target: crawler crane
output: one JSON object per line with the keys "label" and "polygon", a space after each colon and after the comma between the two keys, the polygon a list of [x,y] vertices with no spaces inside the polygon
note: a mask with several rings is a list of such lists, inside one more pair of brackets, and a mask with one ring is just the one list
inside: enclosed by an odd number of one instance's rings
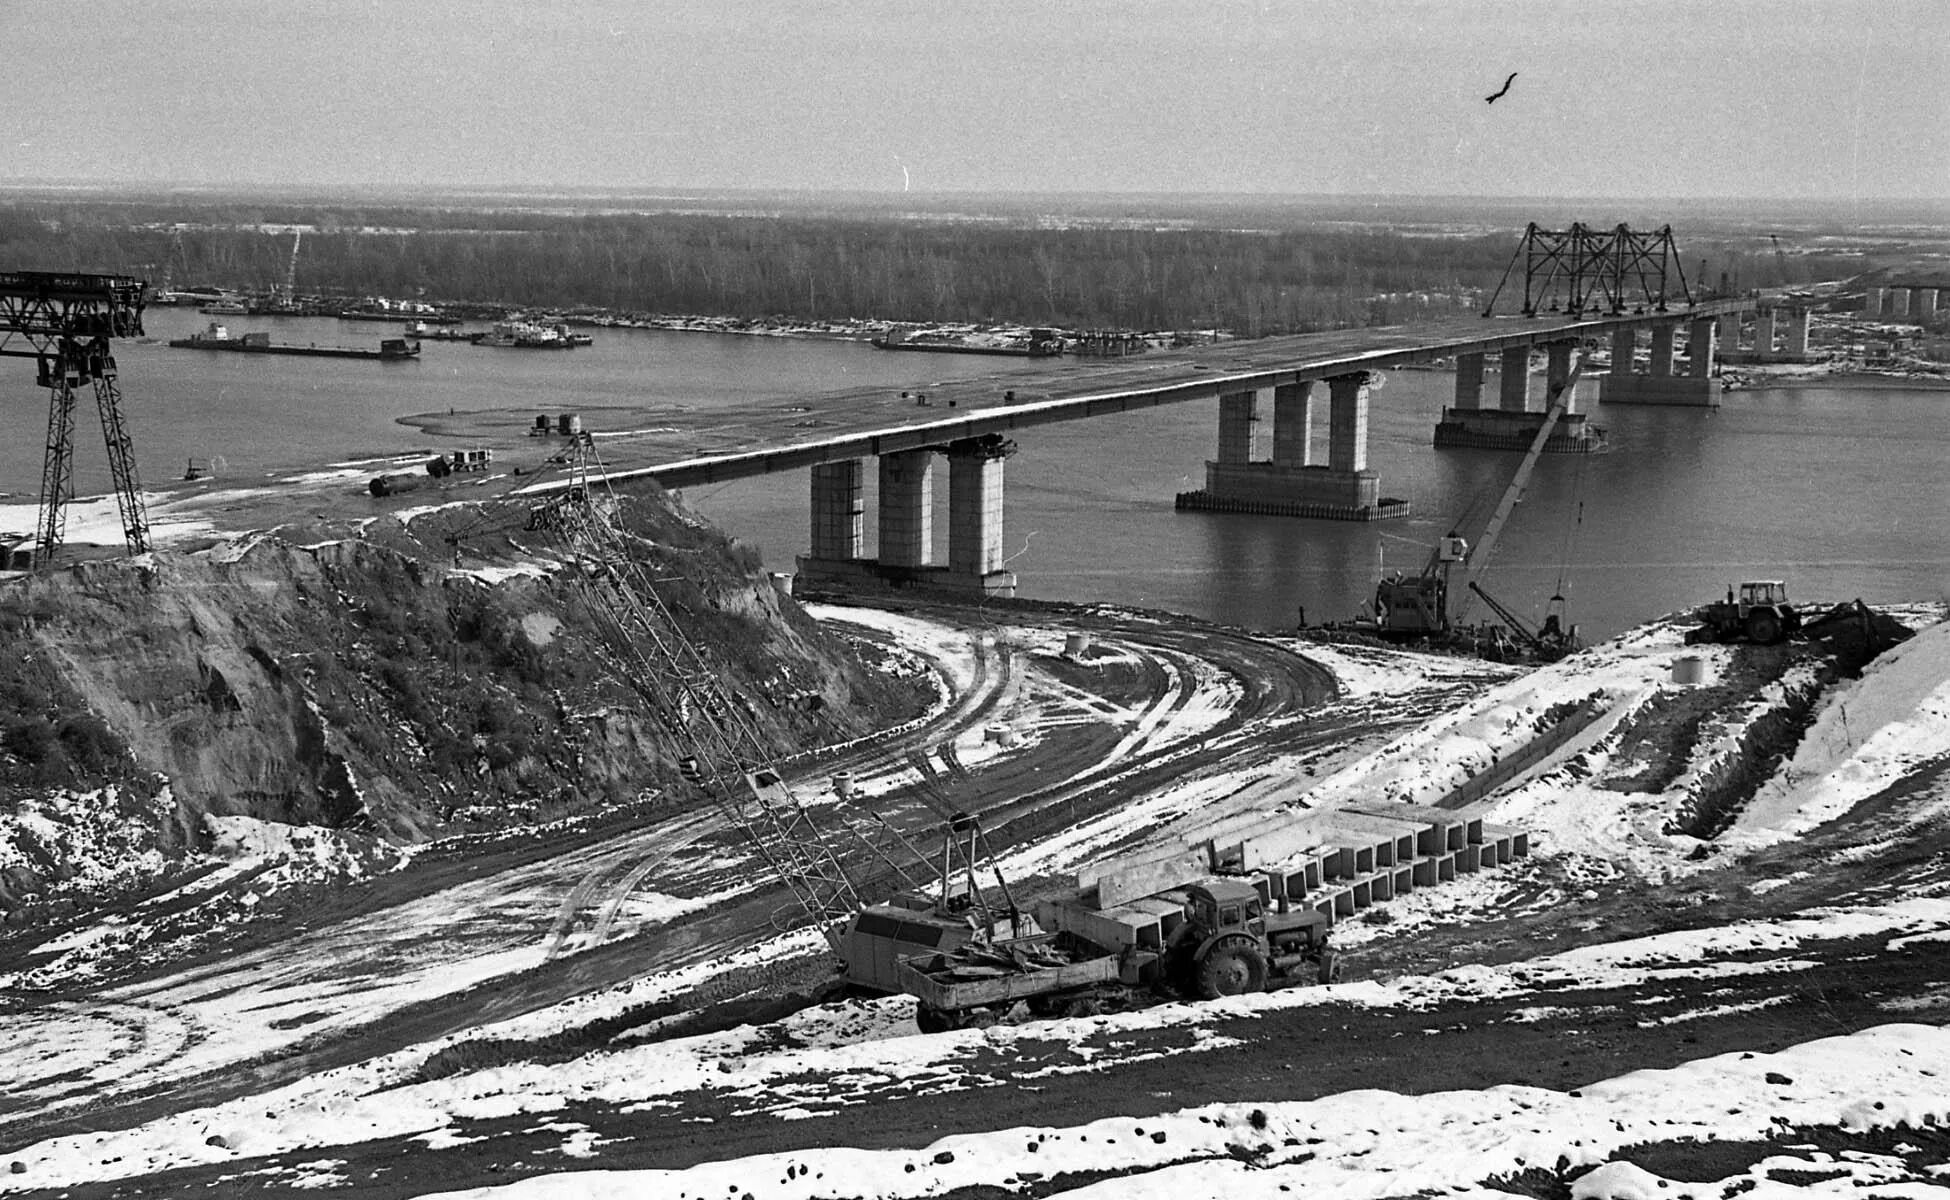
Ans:
{"label": "crawler crane", "polygon": [[[1418,575],[1386,577],[1377,584],[1372,621],[1357,623],[1355,629],[1391,641],[1450,643],[1465,639],[1460,619],[1467,606],[1465,595],[1451,612],[1451,572],[1482,573],[1503,529],[1519,500],[1552,432],[1567,409],[1583,366],[1579,361],[1548,398],[1544,419],[1482,534],[1473,547],[1457,532],[1441,539]],[[1529,632],[1505,607],[1490,598],[1474,579],[1467,580],[1468,591],[1484,597],[1528,646],[1542,646],[1547,640]],[[1547,616],[1546,628],[1555,631],[1548,640],[1557,657],[1571,649],[1572,631],[1564,627],[1560,611]]]}
{"label": "crawler crane", "polygon": [[646,710],[687,749],[678,764],[681,777],[708,797],[726,824],[748,842],[772,876],[791,892],[792,901],[773,912],[773,925],[782,930],[810,923],[831,930],[864,907],[859,881],[864,871],[883,870],[910,884],[907,869],[919,855],[885,822],[866,822],[841,807],[816,817],[770,761],[751,701],[727,683],[725,671],[685,635],[662,598],[641,553],[642,544],[617,525],[617,507],[590,442],[583,437],[569,451],[570,480],[564,490],[530,510],[529,528],[559,533],[575,556],[569,576],[601,629],[610,673],[639,696]]}

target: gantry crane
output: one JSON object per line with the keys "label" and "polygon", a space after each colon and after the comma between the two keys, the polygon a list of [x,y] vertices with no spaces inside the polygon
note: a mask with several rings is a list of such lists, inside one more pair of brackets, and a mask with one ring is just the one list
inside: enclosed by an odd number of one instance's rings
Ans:
{"label": "gantry crane", "polygon": [[49,417],[35,538],[35,565],[48,564],[65,537],[67,506],[73,496],[73,439],[76,392],[85,382],[93,385],[129,553],[140,554],[149,548],[147,519],[131,442],[122,413],[111,339],[141,335],[146,281],[120,276],[34,272],[0,273],[0,355],[37,359],[39,385],[49,390]]}

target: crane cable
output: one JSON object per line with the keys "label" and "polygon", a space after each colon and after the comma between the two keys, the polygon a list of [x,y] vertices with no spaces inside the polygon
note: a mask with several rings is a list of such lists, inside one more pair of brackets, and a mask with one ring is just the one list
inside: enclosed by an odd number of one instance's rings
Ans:
{"label": "crane cable", "polygon": [[1588,454],[1583,454],[1574,473],[1572,495],[1575,505],[1573,521],[1567,523],[1558,558],[1558,571],[1553,597],[1562,598],[1572,545],[1580,539],[1584,506],[1583,492],[1588,468]]}

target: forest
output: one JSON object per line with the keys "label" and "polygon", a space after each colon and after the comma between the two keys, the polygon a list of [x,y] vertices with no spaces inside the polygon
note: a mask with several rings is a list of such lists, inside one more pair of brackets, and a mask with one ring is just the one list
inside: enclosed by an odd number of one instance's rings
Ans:
{"label": "forest", "polygon": [[[1313,220],[1214,209],[1157,218],[1058,220],[1026,211],[900,213],[843,209],[570,211],[559,208],[282,202],[171,198],[139,200],[24,198],[0,202],[0,268],[132,274],[159,286],[207,286],[268,293],[293,277],[297,295],[375,296],[567,311],[579,309],[803,321],[1008,322],[1082,329],[1223,329],[1247,337],[1403,321],[1481,309],[1509,266],[1521,230],[1385,221]],[[1681,245],[1745,287],[1773,286],[1826,265],[1785,260],[1734,240]]]}

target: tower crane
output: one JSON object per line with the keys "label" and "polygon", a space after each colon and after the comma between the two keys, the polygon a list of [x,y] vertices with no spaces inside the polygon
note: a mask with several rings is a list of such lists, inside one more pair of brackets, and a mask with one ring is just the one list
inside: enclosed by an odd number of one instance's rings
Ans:
{"label": "tower crane", "polygon": [[294,241],[288,265],[284,286],[283,300],[287,306],[295,305],[295,274],[304,230],[302,226],[295,226],[294,231]]}
{"label": "tower crane", "polygon": [[1769,235],[1780,276],[1779,284],[1784,287],[1791,282],[1790,275],[1790,267],[1786,253],[1782,246],[1778,235],[1770,233]]}
{"label": "tower crane", "polygon": [[0,273],[0,356],[36,358],[38,384],[49,390],[49,416],[35,537],[35,565],[46,565],[65,539],[67,507],[73,496],[73,438],[77,389],[92,382],[129,554],[141,554],[149,548],[148,524],[131,441],[123,416],[111,339],[141,335],[146,281],[120,276],[34,272]]}

